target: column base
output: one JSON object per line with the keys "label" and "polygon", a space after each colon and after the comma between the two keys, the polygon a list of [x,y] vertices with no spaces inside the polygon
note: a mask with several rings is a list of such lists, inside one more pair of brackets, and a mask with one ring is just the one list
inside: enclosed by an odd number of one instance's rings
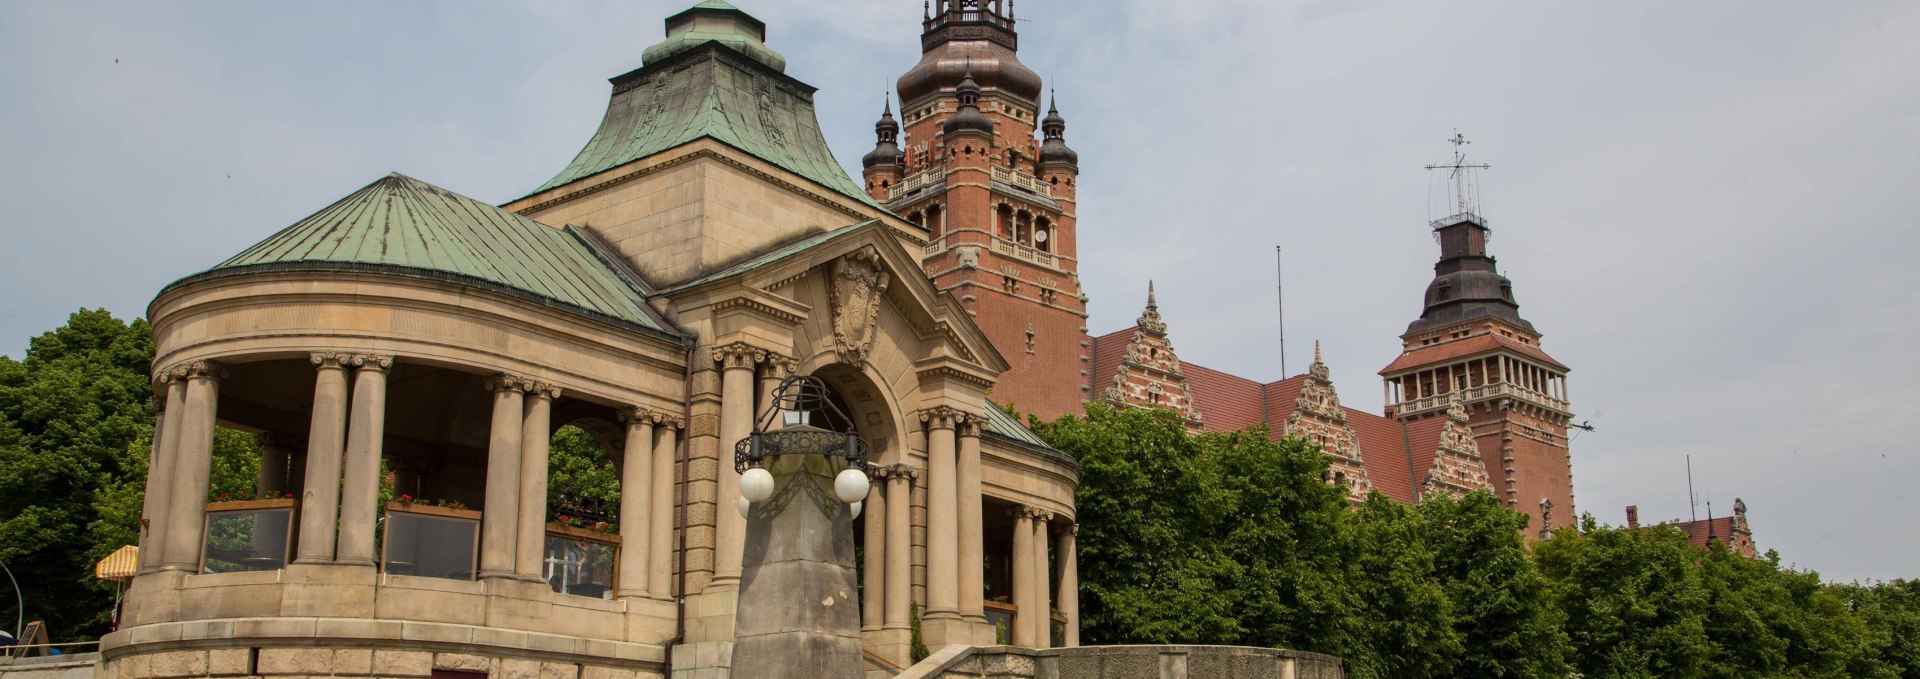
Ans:
{"label": "column base", "polygon": [[974,638],[973,628],[954,611],[927,612],[921,619],[921,629],[923,641],[929,649],[937,649],[950,644],[971,644]]}
{"label": "column base", "polygon": [[869,649],[878,655],[904,667],[912,667],[911,654],[911,629],[903,627],[887,627],[872,633],[863,635]]}
{"label": "column base", "polygon": [[349,558],[339,558],[332,562],[334,565],[357,566],[367,566],[369,567],[377,565],[376,561],[372,559],[361,557],[351,557]]}

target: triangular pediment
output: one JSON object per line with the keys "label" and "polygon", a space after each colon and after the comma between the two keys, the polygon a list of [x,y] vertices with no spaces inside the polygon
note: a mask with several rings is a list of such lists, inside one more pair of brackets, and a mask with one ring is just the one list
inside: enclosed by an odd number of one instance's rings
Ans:
{"label": "triangular pediment", "polygon": [[[737,291],[755,296],[770,304],[795,304],[781,296],[782,289],[808,276],[823,275],[832,286],[835,278],[866,277],[870,284],[850,289],[843,287],[844,295],[835,304],[863,305],[873,301],[869,314],[899,313],[923,340],[935,340],[946,357],[972,365],[989,379],[1007,370],[1010,366],[970,316],[951,296],[934,288],[917,261],[902,245],[892,228],[878,219],[808,236],[737,263],[711,275],[664,290],[665,295],[679,300]],[[797,313],[839,313],[832,309],[808,310],[792,309]],[[865,299],[865,289],[878,290],[871,300]]]}

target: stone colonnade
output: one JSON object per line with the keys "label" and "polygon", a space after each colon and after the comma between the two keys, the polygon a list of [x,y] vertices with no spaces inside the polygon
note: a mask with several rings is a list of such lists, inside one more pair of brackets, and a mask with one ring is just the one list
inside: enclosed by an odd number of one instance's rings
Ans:
{"label": "stone colonnade", "polygon": [[[304,456],[291,448],[283,436],[263,433],[261,492],[298,490],[299,538],[294,550],[294,564],[376,565],[375,541],[387,396],[387,376],[395,358],[389,355],[320,352],[309,356],[316,373],[311,419]],[[481,530],[479,577],[543,581],[548,449],[553,401],[562,393],[557,386],[503,373],[485,381],[493,397]],[[214,361],[195,361],[160,371],[156,376],[163,389],[143,511],[141,574],[168,569],[198,573],[220,383],[230,369]],[[673,475],[681,418],[633,406],[620,414],[626,429],[622,470],[621,541],[618,596],[672,599]]]}

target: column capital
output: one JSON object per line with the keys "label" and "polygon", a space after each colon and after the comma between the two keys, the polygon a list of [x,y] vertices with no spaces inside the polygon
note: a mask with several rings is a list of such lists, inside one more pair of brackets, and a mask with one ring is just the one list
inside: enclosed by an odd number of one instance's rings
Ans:
{"label": "column capital", "polygon": [[682,429],[685,425],[678,414],[651,409],[643,406],[635,406],[622,410],[618,415],[618,420],[622,423],[632,426],[647,424],[662,428]]}
{"label": "column capital", "polygon": [[373,370],[379,372],[387,372],[393,364],[393,356],[381,354],[353,354],[345,356],[343,363],[356,369]]}
{"label": "column capital", "polygon": [[485,383],[487,389],[491,392],[516,391],[524,391],[530,383],[529,379],[509,374],[501,373],[487,379]]}
{"label": "column capital", "polygon": [[209,360],[196,360],[174,365],[164,372],[170,375],[172,380],[182,380],[200,378],[218,380],[227,376],[228,370],[223,364]]}
{"label": "column capital", "polygon": [[1012,511],[1017,518],[1028,518],[1043,522],[1051,521],[1052,513],[1037,507],[1025,505],[1017,505]]}
{"label": "column capital", "polygon": [[522,383],[529,396],[538,399],[552,400],[558,398],[564,390],[547,382],[527,381]]}
{"label": "column capital", "polygon": [[962,438],[974,438],[981,435],[985,422],[983,417],[968,416],[964,420],[957,422],[955,426],[957,435]]}
{"label": "column capital", "polygon": [[968,424],[979,418],[974,415],[948,405],[941,405],[923,409],[917,413],[919,420],[931,429],[951,429]]}
{"label": "column capital", "polygon": [[922,471],[918,468],[904,463],[889,465],[874,466],[873,476],[877,478],[892,479],[902,479],[910,482],[918,477]]}
{"label": "column capital", "polygon": [[337,352],[314,352],[309,355],[311,364],[321,369],[346,369],[351,355]]}
{"label": "column capital", "polygon": [[765,379],[776,380],[782,380],[798,371],[798,360],[776,354],[768,353],[764,361],[765,365]]}
{"label": "column capital", "polygon": [[737,342],[725,345],[712,347],[711,352],[713,360],[725,370],[745,369],[750,370],[759,363],[766,361],[769,355],[767,351],[743,342]]}

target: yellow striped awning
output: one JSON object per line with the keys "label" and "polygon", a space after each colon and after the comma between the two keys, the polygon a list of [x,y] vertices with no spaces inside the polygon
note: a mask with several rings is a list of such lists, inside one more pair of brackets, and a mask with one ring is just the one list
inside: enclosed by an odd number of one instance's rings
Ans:
{"label": "yellow striped awning", "polygon": [[97,563],[95,570],[96,577],[105,580],[126,580],[134,577],[138,566],[139,547],[133,545],[128,545],[120,548]]}

